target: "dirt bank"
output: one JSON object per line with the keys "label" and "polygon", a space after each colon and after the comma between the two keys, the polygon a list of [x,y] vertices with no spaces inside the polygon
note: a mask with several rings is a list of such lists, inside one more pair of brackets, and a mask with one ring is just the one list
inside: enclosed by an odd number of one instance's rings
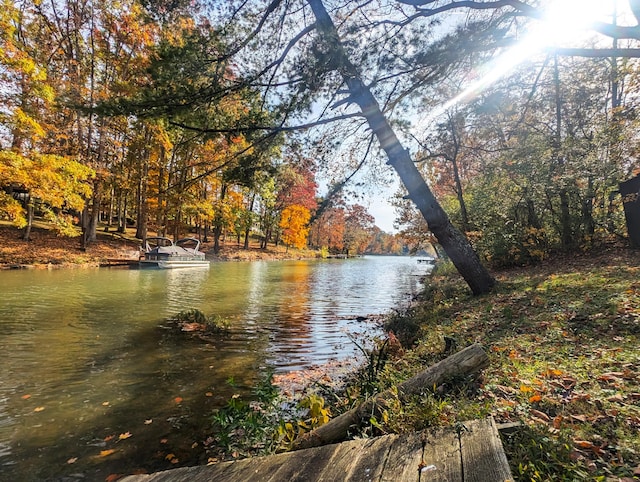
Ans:
{"label": "dirt bank", "polygon": [[[71,238],[57,236],[52,230],[38,226],[33,228],[30,241],[22,240],[22,231],[7,225],[0,225],[0,269],[11,269],[31,267],[36,268],[80,267],[96,267],[115,259],[136,259],[142,242],[128,233],[124,235],[117,233],[100,231],[96,242],[83,249],[80,237]],[[263,250],[254,241],[247,250],[233,242],[224,242],[218,254],[213,254],[213,244],[209,242],[202,245],[201,250],[207,254],[207,258],[213,261],[241,261],[295,259],[306,259],[316,257],[316,253],[309,250],[286,249],[282,246],[271,246]]]}

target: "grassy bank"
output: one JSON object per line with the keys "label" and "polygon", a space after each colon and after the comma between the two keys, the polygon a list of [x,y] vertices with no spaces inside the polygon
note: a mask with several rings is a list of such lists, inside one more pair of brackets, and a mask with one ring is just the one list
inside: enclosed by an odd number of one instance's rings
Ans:
{"label": "grassy bank", "polygon": [[[445,357],[445,339],[458,349],[475,342],[483,343],[492,363],[480,376],[450,381],[403,404],[394,399],[381,406],[356,436],[371,436],[383,433],[411,431],[436,426],[453,426],[470,419],[493,415],[498,423],[513,423],[512,429],[503,432],[503,440],[515,479],[530,481],[556,480],[565,481],[591,480],[626,481],[640,479],[640,271],[639,252],[620,249],[594,255],[558,258],[537,267],[516,269],[496,273],[500,284],[490,296],[473,297],[457,275],[446,267],[433,277],[424,293],[409,307],[389,318],[387,325],[399,338],[413,341],[412,348],[402,348],[392,336],[391,343],[378,343],[384,350],[371,353],[368,364],[351,380],[349,388],[338,393],[316,385],[320,399],[314,396],[305,401],[307,408],[315,405],[315,411],[303,407],[289,420],[282,419],[293,414],[259,415],[266,405],[242,405],[238,399],[218,415],[215,432],[230,435],[222,443],[237,456],[255,453],[256,443],[268,451],[284,446],[297,432],[322,423],[326,415],[333,417],[353,406],[362,397],[400,382]],[[280,424],[274,437],[264,424]],[[245,408],[253,416],[242,419]],[[221,451],[214,460],[225,458]]]}
{"label": "grassy bank", "polygon": [[557,258],[538,267],[508,270],[497,274],[499,285],[494,294],[473,298],[457,275],[436,275],[419,301],[406,312],[393,316],[388,325],[400,332],[407,327],[416,329],[417,342],[414,349],[387,365],[379,380],[384,385],[395,382],[442,358],[445,336],[460,348],[475,342],[483,343],[492,362],[479,379],[459,381],[415,400],[413,405],[391,412],[385,428],[402,431],[425,426],[446,425],[490,414],[500,423],[519,422],[520,426],[504,434],[504,444],[517,480],[617,480],[640,475],[640,252],[620,249],[592,255]]}

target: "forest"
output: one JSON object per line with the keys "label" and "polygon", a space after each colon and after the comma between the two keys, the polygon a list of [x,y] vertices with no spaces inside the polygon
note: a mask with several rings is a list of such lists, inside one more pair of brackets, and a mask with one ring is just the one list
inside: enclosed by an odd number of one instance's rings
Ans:
{"label": "forest", "polygon": [[[553,253],[588,249],[627,236],[618,184],[637,173],[636,101],[638,97],[637,22],[628,2],[598,2],[584,11],[598,15],[598,23],[568,25],[544,16],[541,7],[521,2],[471,2],[463,7],[453,2],[407,0],[364,2],[239,2],[27,0],[4,2],[0,18],[0,215],[24,229],[26,239],[35,214],[44,216],[62,235],[82,235],[83,246],[95,240],[98,224],[122,231],[129,224],[143,240],[149,231],[176,237],[189,232],[212,239],[216,250],[223,235],[247,243],[252,232],[266,242],[321,248],[332,251],[400,253],[406,244],[414,250],[432,242],[440,245],[466,279],[481,278],[471,289],[478,294],[493,285],[474,255],[495,267],[536,263]],[[366,192],[388,189],[395,168],[404,184],[395,195],[397,236],[381,232],[357,198]],[[458,257],[452,245],[466,247]],[[319,178],[327,190],[320,195]]]}

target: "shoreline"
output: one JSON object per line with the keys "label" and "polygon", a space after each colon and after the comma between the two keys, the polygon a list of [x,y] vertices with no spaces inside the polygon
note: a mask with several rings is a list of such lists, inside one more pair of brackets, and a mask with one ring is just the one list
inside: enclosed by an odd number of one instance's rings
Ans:
{"label": "shoreline", "polygon": [[[141,240],[110,232],[99,231],[97,241],[82,249],[80,237],[71,238],[58,236],[47,227],[34,227],[30,241],[24,241],[21,237],[21,230],[10,225],[0,225],[0,270],[43,269],[84,269],[106,267],[119,267],[108,265],[118,261],[134,263],[138,259]],[[268,261],[314,259],[319,256],[316,251],[295,249],[271,245],[262,250],[254,239],[248,250],[234,242],[223,242],[219,253],[213,254],[213,242],[202,243],[202,251],[206,253],[206,258],[212,262],[241,261]]]}

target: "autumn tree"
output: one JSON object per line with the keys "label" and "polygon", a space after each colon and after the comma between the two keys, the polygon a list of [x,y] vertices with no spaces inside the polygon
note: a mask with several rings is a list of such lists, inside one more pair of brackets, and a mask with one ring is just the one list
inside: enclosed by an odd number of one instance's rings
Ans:
{"label": "autumn tree", "polygon": [[347,208],[345,220],[344,245],[348,253],[362,254],[366,251],[373,238],[373,230],[375,226],[375,218],[368,212],[364,206],[357,204],[353,204]]}
{"label": "autumn tree", "polygon": [[[50,141],[63,134],[47,123],[52,112],[57,111],[53,103],[55,94],[46,67],[39,57],[40,47],[35,43],[36,33],[41,26],[28,11],[20,10],[10,3],[5,2],[0,13],[0,76],[4,84],[0,94],[0,119],[6,130],[3,134],[8,145],[0,145],[0,180],[5,191],[0,196],[0,213],[10,218],[19,226],[25,228],[24,237],[28,241],[36,207],[44,212],[46,216],[63,235],[76,235],[72,224],[70,212],[82,210],[86,198],[92,193],[88,183],[95,172],[83,165],[74,156],[58,154]],[[22,202],[18,202],[11,194],[19,190],[23,195]]]}
{"label": "autumn tree", "polygon": [[293,246],[300,249],[306,246],[309,230],[309,223],[311,215],[308,209],[302,205],[294,204],[283,209],[279,226],[282,230],[282,238],[284,243],[288,246]]}
{"label": "autumn tree", "polygon": [[344,207],[340,206],[333,206],[323,210],[321,214],[313,220],[310,232],[310,237],[311,245],[317,248],[322,248],[334,253],[342,253],[344,246],[346,223],[346,213]]}

